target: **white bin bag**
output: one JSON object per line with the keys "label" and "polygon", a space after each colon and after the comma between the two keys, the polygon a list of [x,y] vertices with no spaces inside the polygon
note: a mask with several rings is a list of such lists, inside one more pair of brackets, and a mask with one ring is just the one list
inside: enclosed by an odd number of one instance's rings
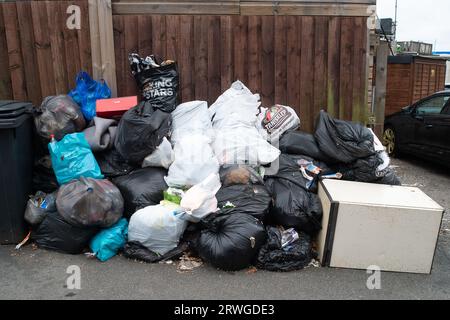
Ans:
{"label": "white bin bag", "polygon": [[168,204],[159,204],[161,205],[149,206],[135,212],[130,219],[128,233],[128,241],[136,241],[140,243],[150,250],[158,254],[163,255],[178,246],[179,240],[187,226],[187,221],[184,220],[183,214],[177,214],[180,208],[176,205]]}

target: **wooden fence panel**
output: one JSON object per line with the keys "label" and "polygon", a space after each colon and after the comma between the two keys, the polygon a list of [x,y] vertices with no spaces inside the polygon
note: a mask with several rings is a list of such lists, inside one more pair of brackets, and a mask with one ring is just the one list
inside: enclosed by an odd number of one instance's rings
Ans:
{"label": "wooden fence panel", "polygon": [[[21,1],[0,3],[0,71],[0,99],[13,99],[30,101],[39,106],[43,98],[50,95],[65,94],[74,87],[76,74],[82,70],[92,73],[90,33],[89,28],[88,0],[34,1],[25,0]],[[70,15],[67,11],[68,5],[77,5],[80,9],[80,29],[68,30],[66,22]]]}

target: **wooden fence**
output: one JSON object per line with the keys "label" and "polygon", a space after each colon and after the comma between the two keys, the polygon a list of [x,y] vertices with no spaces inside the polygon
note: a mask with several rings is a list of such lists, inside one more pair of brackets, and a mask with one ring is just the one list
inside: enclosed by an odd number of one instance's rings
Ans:
{"label": "wooden fence", "polygon": [[[104,77],[120,96],[137,94],[136,84],[129,71],[127,54],[135,51],[142,55],[153,54],[178,61],[181,80],[181,101],[197,99],[212,102],[235,80],[240,79],[253,91],[261,94],[263,105],[269,106],[275,103],[287,104],[295,108],[302,118],[302,128],[311,132],[315,115],[323,107],[340,118],[366,121],[367,108],[368,42],[367,16],[372,13],[375,0],[305,1],[241,1],[237,0],[213,1],[165,1],[119,0],[112,3],[107,0],[77,0],[73,1],[23,1],[0,3],[0,70],[10,70],[0,73],[0,99],[32,100],[37,105],[47,94],[66,93],[73,87],[76,74],[82,69],[94,74],[95,78]],[[80,30],[68,30],[65,25],[67,16],[66,9],[71,4],[80,5],[83,25]]]}

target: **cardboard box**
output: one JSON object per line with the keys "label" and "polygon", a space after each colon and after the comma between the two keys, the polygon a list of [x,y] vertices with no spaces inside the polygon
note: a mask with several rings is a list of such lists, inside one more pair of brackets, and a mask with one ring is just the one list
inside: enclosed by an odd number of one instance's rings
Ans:
{"label": "cardboard box", "polygon": [[96,110],[97,116],[105,118],[115,118],[120,117],[127,111],[138,104],[138,100],[137,96],[132,96],[128,97],[123,97],[107,99],[100,99],[96,101]]}
{"label": "cardboard box", "polygon": [[323,228],[318,238],[319,259],[323,266],[342,268],[362,269],[366,270],[370,266],[377,266],[384,271],[418,273],[429,274],[431,271],[443,215],[444,209],[418,188],[401,187],[333,180],[325,180],[320,183],[319,190],[319,195],[324,211],[322,224]]}

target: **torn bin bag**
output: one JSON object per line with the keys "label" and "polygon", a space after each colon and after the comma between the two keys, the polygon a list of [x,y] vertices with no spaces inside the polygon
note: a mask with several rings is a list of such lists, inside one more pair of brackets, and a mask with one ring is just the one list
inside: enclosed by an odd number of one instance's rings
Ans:
{"label": "torn bin bag", "polygon": [[316,130],[314,136],[319,147],[324,154],[338,163],[351,163],[357,159],[361,158],[365,158],[375,154],[373,133],[367,128],[362,125],[353,122],[334,119],[322,110],[319,115],[316,124]]}
{"label": "torn bin bag", "polygon": [[256,268],[277,272],[286,272],[300,270],[309,265],[314,256],[312,249],[312,244],[311,237],[306,234],[302,233],[297,234],[298,239],[286,245],[283,244],[283,235],[286,231],[273,227],[267,227],[267,242],[261,249],[258,255]]}
{"label": "torn bin bag", "polygon": [[36,229],[32,231],[31,238],[39,247],[66,253],[71,254],[80,254],[88,245],[90,240],[94,237],[98,230],[98,228],[86,227],[77,227],[67,222],[56,212],[52,212],[47,214],[47,215],[43,221]]}
{"label": "torn bin bag", "polygon": [[64,219],[73,225],[83,227],[88,227],[95,226],[105,228],[111,227],[114,224],[122,217],[123,211],[123,199],[119,189],[108,180],[101,180],[81,177],[79,180],[73,180],[67,184],[63,185],[58,191],[56,203],[58,211]]}
{"label": "torn bin bag", "polygon": [[248,214],[264,222],[267,214],[268,214],[270,205],[272,200],[270,193],[264,185],[254,184],[256,185],[234,185],[222,187],[216,195],[218,202],[218,207],[221,208],[220,215],[237,214],[237,213]]}
{"label": "torn bin bag", "polygon": [[167,173],[166,169],[149,167],[136,170],[127,175],[115,178],[113,182],[120,190],[124,199],[125,205],[125,209],[124,213],[125,217],[129,217],[138,210],[150,206],[159,204],[162,199],[163,201],[163,191],[167,189],[167,185],[164,178]]}
{"label": "torn bin bag", "polygon": [[41,223],[45,218],[49,212],[53,212],[56,211],[56,192],[54,193],[47,194],[43,192],[39,191],[33,196],[31,196],[27,203],[24,217],[25,221],[31,225],[37,225]]}
{"label": "torn bin bag", "polygon": [[149,102],[141,102],[139,105],[127,111],[120,120],[117,130],[115,143],[115,147],[123,158],[133,164],[140,166],[145,158],[156,150],[163,140],[163,138],[169,135],[171,124],[171,115],[156,108]]}
{"label": "torn bin bag", "polygon": [[138,86],[141,91],[143,99],[150,101],[152,105],[161,110],[169,113],[176,109],[178,102],[179,80],[178,70],[176,62],[168,60],[160,63],[154,56],[149,56],[144,59],[135,53],[130,53],[129,58],[130,66]]}
{"label": "torn bin bag", "polygon": [[259,250],[266,240],[266,233],[263,224],[257,219],[249,215],[243,214],[235,214],[218,217],[212,220],[207,228],[201,231],[201,234],[196,243],[196,249],[202,259],[210,263],[217,268],[228,271],[235,271],[243,269],[249,266],[254,262]]}

